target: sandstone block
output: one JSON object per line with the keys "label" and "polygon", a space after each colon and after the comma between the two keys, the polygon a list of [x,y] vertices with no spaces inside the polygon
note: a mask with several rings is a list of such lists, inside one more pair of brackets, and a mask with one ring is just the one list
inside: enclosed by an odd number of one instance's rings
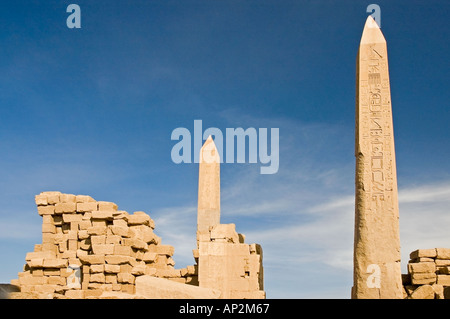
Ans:
{"label": "sandstone block", "polygon": [[47,196],[45,195],[36,195],[35,198],[35,202],[37,206],[48,205],[47,198]]}
{"label": "sandstone block", "polygon": [[235,224],[218,224],[210,227],[210,236],[211,240],[216,241],[223,240],[227,242],[235,243],[239,243],[239,237],[236,231],[235,230]]}
{"label": "sandstone block", "polygon": [[58,276],[52,276],[48,277],[48,284],[53,285],[60,285],[62,286],[66,284],[66,282],[65,278]]}
{"label": "sandstone block", "polygon": [[42,224],[42,233],[50,233],[54,234],[56,231],[56,229],[54,225],[50,224]]}
{"label": "sandstone block", "polygon": [[104,266],[104,272],[108,274],[115,274],[120,272],[121,268],[121,266],[120,265],[106,264]]}
{"label": "sandstone block", "polygon": [[68,261],[67,259],[55,258],[45,258],[43,261],[43,267],[46,268],[58,268],[67,267],[68,265]]}
{"label": "sandstone block", "polygon": [[439,274],[438,276],[437,274],[437,284],[440,285],[446,286],[450,286],[450,275],[443,275]]}
{"label": "sandstone block", "polygon": [[105,277],[105,283],[116,284],[117,284],[117,275],[115,274],[106,274]]}
{"label": "sandstone block", "polygon": [[60,192],[44,192],[40,194],[42,195],[46,195],[47,197],[47,201],[49,205],[53,205],[56,204],[60,202]]}
{"label": "sandstone block", "polygon": [[105,275],[102,273],[91,273],[90,276],[90,280],[88,280],[92,283],[105,283]]}
{"label": "sandstone block", "polygon": [[76,196],[72,194],[60,194],[60,202],[65,203],[72,202],[70,203],[75,203],[76,201]]}
{"label": "sandstone block", "polygon": [[450,260],[450,248],[436,248],[436,252],[437,254],[436,258],[439,259],[446,259]]}
{"label": "sandstone block", "polygon": [[97,202],[93,201],[95,202],[78,202],[76,205],[76,210],[79,212],[88,212],[95,211],[98,209],[98,205]]}
{"label": "sandstone block", "polygon": [[109,244],[120,245],[122,237],[117,235],[111,235],[111,234],[106,236],[106,242],[104,243]]}
{"label": "sandstone block", "polygon": [[413,259],[424,257],[431,258],[435,258],[436,256],[436,249],[432,248],[434,249],[419,249],[414,251],[410,253],[410,258]]}
{"label": "sandstone block", "polygon": [[125,283],[134,284],[135,280],[135,276],[130,273],[119,273],[117,276],[117,281],[120,283]]}
{"label": "sandstone block", "polygon": [[128,226],[128,224],[126,220],[122,219],[115,219],[114,218],[113,223],[114,226],[125,227],[127,228]]}
{"label": "sandstone block", "polygon": [[408,272],[411,273],[435,273],[436,271],[436,266],[434,262],[421,262],[419,263],[409,263],[408,266]]}
{"label": "sandstone block", "polygon": [[151,226],[151,224],[154,224],[149,215],[148,215],[144,212],[134,212],[133,214],[128,216],[128,225],[146,225]]}
{"label": "sandstone block", "polygon": [[106,235],[93,235],[95,236],[91,236],[91,244],[95,245],[104,244],[106,243]]}
{"label": "sandstone block", "polygon": [[70,223],[75,221],[80,222],[81,222],[82,218],[82,215],[80,214],[69,214],[65,213],[61,215],[64,223]]}
{"label": "sandstone block", "polygon": [[131,274],[137,276],[146,274],[146,270],[147,268],[145,264],[141,264],[133,267],[131,271]]}
{"label": "sandstone block", "polygon": [[94,264],[96,265],[91,265],[90,268],[90,273],[103,273],[104,271],[104,264]]}
{"label": "sandstone block", "polygon": [[111,231],[113,235],[117,235],[123,237],[129,237],[129,229],[128,227],[116,226],[109,226],[109,228]]}
{"label": "sandstone block", "polygon": [[450,260],[448,259],[435,259],[435,263],[437,267],[450,266]]}
{"label": "sandstone block", "polygon": [[91,196],[85,195],[76,195],[76,202],[78,203],[95,202],[96,202]]}
{"label": "sandstone block", "polygon": [[69,290],[67,290],[64,295],[69,298],[72,299],[84,299],[85,297],[85,290],[73,289]]}
{"label": "sandstone block", "polygon": [[155,252],[156,254],[169,256],[173,256],[174,252],[174,247],[170,245],[149,245],[148,247],[148,251],[151,252]]}
{"label": "sandstone block", "polygon": [[38,206],[38,214],[42,216],[43,215],[51,215],[55,214],[55,206]]}
{"label": "sandstone block", "polygon": [[430,284],[436,283],[436,274],[432,273],[414,273],[412,274],[411,275],[411,281],[413,285],[417,285]]}
{"label": "sandstone block", "polygon": [[43,267],[43,258],[34,258],[27,261],[27,265],[32,268]]}
{"label": "sandstone block", "polygon": [[55,214],[72,213],[76,213],[76,203],[72,202],[67,202],[69,203],[59,203],[55,204]]}
{"label": "sandstone block", "polygon": [[[99,210],[97,211],[92,211],[92,218],[95,219],[113,219],[113,211],[109,210]],[[100,203],[99,206],[100,208]]]}
{"label": "sandstone block", "polygon": [[157,258],[157,253],[153,252],[147,252],[143,254],[142,260],[145,262],[155,262]]}
{"label": "sandstone block", "polygon": [[127,284],[125,283],[121,285],[121,291],[124,293],[130,294],[134,294],[135,292],[135,286],[132,284]]}
{"label": "sandstone block", "polygon": [[132,262],[132,258],[130,256],[112,255],[107,255],[109,256],[105,256],[105,261],[109,264],[118,265],[122,264],[131,263]]}
{"label": "sandstone block", "polygon": [[153,277],[148,275],[145,275],[135,278],[136,294],[142,295],[149,299],[220,299],[222,293],[218,290],[193,286],[171,281],[166,279]]}
{"label": "sandstone block", "polygon": [[131,256],[131,254],[132,250],[130,246],[114,245],[114,255],[118,255]]}
{"label": "sandstone block", "polygon": [[25,258],[28,262],[29,261],[32,259],[48,259],[55,258],[56,256],[56,254],[51,251],[40,251],[36,252],[31,252],[27,253]]}
{"label": "sandstone block", "polygon": [[93,227],[89,227],[87,230],[90,235],[106,235],[107,227],[103,226],[92,226]]}
{"label": "sandstone block", "polygon": [[118,206],[115,203],[111,202],[102,201],[98,201],[98,210],[110,210],[117,211]]}
{"label": "sandstone block", "polygon": [[87,299],[99,297],[103,292],[103,290],[101,289],[89,289],[84,291],[85,293],[85,298]]}
{"label": "sandstone block", "polygon": [[435,293],[433,287],[430,285],[429,285],[426,284],[419,287],[411,294],[410,298],[413,299],[434,299]]}
{"label": "sandstone block", "polygon": [[78,257],[83,264],[104,264],[105,262],[105,256],[103,255],[80,255]]}
{"label": "sandstone block", "polygon": [[112,255],[114,252],[114,244],[92,244],[92,250],[94,254],[99,255]]}

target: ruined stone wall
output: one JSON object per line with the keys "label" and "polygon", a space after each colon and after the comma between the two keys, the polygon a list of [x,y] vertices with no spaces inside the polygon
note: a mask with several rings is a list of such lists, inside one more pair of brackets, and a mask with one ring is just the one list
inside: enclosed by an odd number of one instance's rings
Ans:
{"label": "ruined stone wall", "polygon": [[11,282],[20,288],[21,293],[32,293],[39,298],[97,298],[105,291],[113,291],[133,294],[135,290],[135,280],[138,276],[147,275],[163,278],[183,283],[195,283],[196,271],[194,266],[183,269],[175,269],[173,259],[174,247],[167,245],[161,245],[161,239],[153,231],[155,227],[154,221],[145,212],[135,212],[131,215],[125,211],[120,211],[115,203],[94,200],[91,196],[66,194],[58,192],[44,192],[35,197],[38,212],[42,217],[42,243],[35,245],[34,250],[26,255],[26,263],[16,279]]}
{"label": "ruined stone wall", "polygon": [[404,298],[411,299],[450,299],[450,248],[435,248],[431,249],[420,249],[413,251],[410,255],[410,260],[408,264],[408,273],[403,275]]}

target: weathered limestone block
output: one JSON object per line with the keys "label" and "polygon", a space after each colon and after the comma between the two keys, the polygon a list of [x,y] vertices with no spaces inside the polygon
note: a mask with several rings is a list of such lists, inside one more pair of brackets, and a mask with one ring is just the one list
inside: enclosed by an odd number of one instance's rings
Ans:
{"label": "weathered limestone block", "polygon": [[109,264],[117,265],[129,263],[133,262],[133,258],[129,256],[115,255],[107,255],[109,256],[105,256],[105,261]]}
{"label": "weathered limestone block", "polygon": [[48,258],[44,258],[43,265],[44,268],[58,268],[67,267],[68,265],[68,260],[66,259]]}
{"label": "weathered limestone block", "polygon": [[116,245],[114,245],[114,255],[118,255],[131,256],[132,250],[130,246]]}
{"label": "weathered limestone block", "polygon": [[74,202],[67,202],[65,203],[59,203],[55,204],[55,214],[72,213],[76,213],[77,209],[77,204]]}
{"label": "weathered limestone block", "polygon": [[95,201],[91,196],[85,195],[76,195],[76,202],[78,203],[95,202]]}
{"label": "weathered limestone block", "polygon": [[42,233],[52,233],[52,234],[56,233],[56,229],[55,225],[49,224],[42,224]]}
{"label": "weathered limestone block", "polygon": [[147,225],[151,227],[153,225],[152,229],[153,227],[154,229],[154,223],[150,216],[148,215],[144,212],[138,211],[139,212],[134,212],[133,214],[128,216],[128,224],[129,226],[134,225]]}
{"label": "weathered limestone block", "polygon": [[430,285],[424,284],[426,285],[423,285],[414,290],[410,297],[412,299],[434,299],[435,293],[433,287]]}
{"label": "weathered limestone block", "polygon": [[422,262],[420,263],[409,263],[408,265],[408,269],[409,273],[435,273],[436,271],[436,266],[434,262]]}
{"label": "weathered limestone block", "polygon": [[76,196],[72,194],[60,194],[60,202],[63,203],[75,203],[76,201]]}
{"label": "weathered limestone block", "polygon": [[98,205],[97,202],[77,202],[76,206],[76,210],[79,212],[90,212],[95,211],[98,209]]}
{"label": "weathered limestone block", "polygon": [[55,206],[38,206],[38,214],[42,216],[43,215],[51,215],[55,214]]}
{"label": "weathered limestone block", "polygon": [[419,249],[414,251],[410,253],[410,259],[415,259],[423,257],[428,258],[435,258],[436,256],[436,249],[432,248],[434,249]]}
{"label": "weathered limestone block", "polygon": [[430,284],[436,283],[436,281],[437,277],[435,273],[412,273],[411,276],[411,281],[413,285],[417,285]]}
{"label": "weathered limestone block", "polygon": [[96,211],[92,211],[92,219],[108,219],[112,220],[113,218],[113,211],[111,210],[100,210]]}
{"label": "weathered limestone block", "polygon": [[70,289],[72,290],[67,290],[64,295],[69,298],[72,299],[84,299],[85,297],[85,291],[83,290],[78,290],[80,289],[74,290],[76,289]]}
{"label": "weathered limestone block", "polygon": [[80,214],[62,214],[62,219],[64,223],[79,222],[81,222],[83,216]]}
{"label": "weathered limestone block", "polygon": [[105,277],[104,273],[91,273],[89,281],[92,283],[105,283]]}
{"label": "weathered limestone block", "polygon": [[122,237],[118,235],[116,235],[108,234],[106,237],[105,243],[108,244],[120,245],[122,241]]}
{"label": "weathered limestone block", "polygon": [[148,263],[152,262],[155,262],[157,258],[157,253],[153,252],[145,252],[142,258],[143,261]]}
{"label": "weathered limestone block", "polygon": [[106,264],[104,266],[104,272],[108,274],[116,274],[120,272],[120,265]]}
{"label": "weathered limestone block", "polygon": [[114,252],[114,244],[92,244],[92,250],[95,255],[112,255]]}
{"label": "weathered limestone block", "polygon": [[155,253],[159,255],[173,256],[174,252],[174,247],[170,245],[149,245],[148,247],[148,251],[151,252]]}
{"label": "weathered limestone block", "polygon": [[31,252],[27,253],[25,259],[27,260],[25,261],[30,261],[32,259],[48,259],[55,258],[56,256],[56,254],[51,251],[39,251],[37,252]]}
{"label": "weathered limestone block", "polygon": [[112,225],[107,227],[111,230],[112,234],[117,235],[123,237],[130,237],[129,230],[129,228],[128,227],[116,226]]}
{"label": "weathered limestone block", "polygon": [[41,195],[36,195],[35,198],[35,202],[37,206],[48,205],[47,196],[48,195],[39,194]]}
{"label": "weathered limestone block", "polygon": [[130,273],[118,273],[117,277],[117,281],[120,283],[125,283],[134,284],[135,282],[135,276]]}
{"label": "weathered limestone block", "polygon": [[445,259],[450,260],[450,248],[436,248],[436,258],[439,259]]}
{"label": "weathered limestone block", "polygon": [[237,243],[239,243],[239,237],[235,229],[235,224],[218,224],[210,227],[210,236],[211,240],[216,241],[222,240],[226,242]]}
{"label": "weathered limestone block", "polygon": [[107,229],[107,227],[105,226],[91,226],[93,227],[89,227],[87,230],[90,235],[106,235]]}
{"label": "weathered limestone block", "polygon": [[103,255],[80,255],[78,257],[83,264],[104,264],[105,262],[105,256]]}
{"label": "weathered limestone block", "polygon": [[111,202],[102,201],[98,201],[98,210],[101,211],[117,211],[118,206],[115,203]]}
{"label": "weathered limestone block", "polygon": [[446,286],[450,286],[450,275],[437,275],[437,284],[440,285]]}
{"label": "weathered limestone block", "polygon": [[144,275],[136,278],[135,282],[136,288],[136,294],[141,295],[149,299],[217,299],[221,298],[221,292],[217,290],[206,288],[202,288],[190,285],[174,282],[166,279],[153,277],[154,276]]}
{"label": "weathered limestone block", "polygon": [[47,197],[47,199],[48,205],[52,205],[56,204],[60,202],[60,192],[43,192],[39,195],[46,195]]}

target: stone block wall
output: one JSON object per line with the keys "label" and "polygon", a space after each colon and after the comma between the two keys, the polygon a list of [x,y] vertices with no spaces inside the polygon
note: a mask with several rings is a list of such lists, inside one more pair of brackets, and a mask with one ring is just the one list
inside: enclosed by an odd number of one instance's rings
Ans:
{"label": "stone block wall", "polygon": [[255,244],[248,244],[244,243],[244,235],[236,233],[234,224],[218,224],[209,228],[209,232],[198,234],[198,251],[194,251],[194,255],[197,259],[199,271],[198,276],[199,287],[214,289],[219,290],[223,292],[223,298],[238,299],[265,299],[265,294],[263,283],[262,250],[261,245]]}
{"label": "stone block wall", "polygon": [[131,215],[125,211],[120,211],[115,203],[95,200],[91,196],[81,195],[63,194],[59,192],[43,192],[35,197],[38,212],[42,217],[42,243],[35,245],[34,250],[26,255],[26,263],[16,279],[10,282],[20,288],[21,293],[32,293],[39,298],[97,298],[105,291],[113,291],[133,294],[135,290],[135,280],[137,276],[146,275],[163,278],[183,283],[195,282],[196,270],[194,266],[183,269],[175,269],[173,259],[174,247],[167,245],[161,245],[161,239],[153,231],[155,227],[154,221],[145,212],[135,212]]}
{"label": "stone block wall", "polygon": [[410,260],[408,264],[408,273],[403,275],[404,298],[409,299],[450,299],[450,248],[434,248],[430,249],[420,249],[413,251],[410,255]]}

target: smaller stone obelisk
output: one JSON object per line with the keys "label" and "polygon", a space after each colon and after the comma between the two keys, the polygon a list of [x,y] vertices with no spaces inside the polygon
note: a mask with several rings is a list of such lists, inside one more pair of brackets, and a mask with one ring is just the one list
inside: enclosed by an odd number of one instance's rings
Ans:
{"label": "smaller stone obelisk", "polygon": [[220,156],[213,140],[210,135],[200,150],[199,171],[198,200],[197,231],[197,243],[201,239],[202,235],[208,233],[210,226],[220,224]]}
{"label": "smaller stone obelisk", "polygon": [[356,122],[356,137],[355,224],[354,263],[354,284],[352,290],[352,298],[363,299],[391,299],[402,298],[402,284],[400,260],[399,217],[396,168],[391,100],[386,41],[379,27],[370,15],[367,19],[361,39],[357,61]]}

